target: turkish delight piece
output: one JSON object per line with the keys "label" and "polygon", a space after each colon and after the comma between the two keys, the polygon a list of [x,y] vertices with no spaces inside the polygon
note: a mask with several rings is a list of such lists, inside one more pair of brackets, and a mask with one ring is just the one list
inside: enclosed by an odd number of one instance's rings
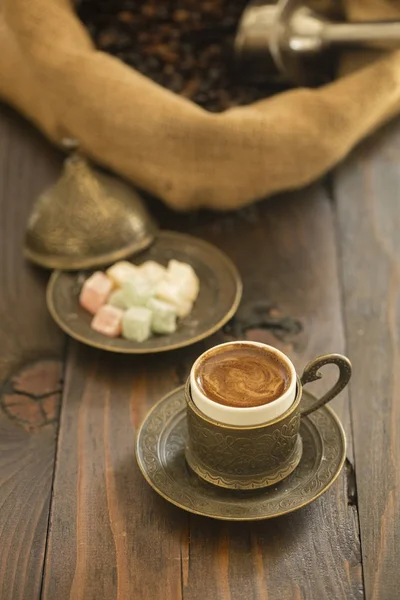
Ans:
{"label": "turkish delight piece", "polygon": [[168,334],[176,331],[176,326],[177,312],[175,307],[168,303],[155,298],[154,298],[149,301],[147,306],[152,312],[152,318],[151,327],[153,332],[160,334]]}
{"label": "turkish delight piece", "polygon": [[149,338],[151,331],[152,312],[148,308],[136,306],[138,307],[133,307],[124,312],[122,319],[122,336],[129,340],[139,342],[143,342]]}
{"label": "turkish delight piece", "polygon": [[181,290],[184,297],[194,303],[198,295],[200,285],[199,280],[192,266],[186,263],[171,259],[168,264],[167,275],[168,280],[176,284]]}
{"label": "turkish delight piece", "polygon": [[147,261],[139,266],[138,269],[141,276],[145,279],[152,285],[158,284],[161,280],[165,278],[167,274],[167,269],[160,264],[154,261]]}
{"label": "turkish delight piece", "polygon": [[154,286],[141,276],[137,275],[124,282],[122,289],[124,296],[124,300],[127,307],[136,306],[145,306],[154,294]]}
{"label": "turkish delight piece", "polygon": [[177,313],[180,318],[184,318],[190,314],[192,310],[193,306],[193,302],[189,300],[183,300],[177,308]]}
{"label": "turkish delight piece", "polygon": [[122,318],[124,313],[120,309],[110,305],[103,305],[98,311],[94,317],[91,324],[92,329],[109,337],[118,337],[121,333]]}
{"label": "turkish delight piece", "polygon": [[137,275],[138,271],[137,267],[131,263],[127,261],[119,261],[110,267],[106,272],[109,278],[114,282],[114,286],[118,288],[122,287],[122,286],[125,281],[133,276]]}
{"label": "turkish delight piece", "polygon": [[187,316],[191,309],[192,304],[183,294],[181,287],[176,283],[167,279],[160,282],[157,286],[155,291],[155,295],[157,298],[174,306],[179,317]]}
{"label": "turkish delight piece", "polygon": [[113,306],[122,310],[126,310],[128,307],[126,304],[125,297],[124,293],[122,289],[118,289],[114,291],[113,291],[108,299],[107,304]]}
{"label": "turkish delight piece", "polygon": [[96,314],[100,307],[105,304],[113,288],[113,282],[102,272],[99,271],[92,274],[84,283],[80,292],[79,301],[82,307],[92,314]]}

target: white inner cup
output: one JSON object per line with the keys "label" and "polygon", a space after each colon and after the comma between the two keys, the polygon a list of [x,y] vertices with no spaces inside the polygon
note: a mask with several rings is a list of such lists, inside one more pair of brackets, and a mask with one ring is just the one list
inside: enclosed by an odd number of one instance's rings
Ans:
{"label": "white inner cup", "polygon": [[[200,355],[193,365],[190,374],[190,388],[192,400],[202,413],[220,423],[236,426],[253,426],[267,423],[276,419],[282,415],[290,408],[296,397],[296,389],[297,381],[296,372],[293,364],[287,356],[279,350],[271,346],[257,342],[247,341],[234,341],[215,346]],[[265,349],[268,353],[273,354],[287,367],[290,374],[290,382],[288,387],[282,395],[266,404],[252,407],[243,407],[229,406],[218,403],[208,398],[197,385],[195,376],[197,368],[202,361],[206,359],[208,355],[218,349],[222,351],[224,347],[231,346],[236,344],[252,347],[259,347]]]}

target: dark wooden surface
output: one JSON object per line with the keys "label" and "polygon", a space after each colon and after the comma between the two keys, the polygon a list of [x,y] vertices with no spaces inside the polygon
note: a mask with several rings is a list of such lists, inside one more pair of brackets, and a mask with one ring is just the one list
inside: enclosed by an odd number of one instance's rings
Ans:
{"label": "dark wooden surface", "polygon": [[351,386],[351,404],[357,476],[358,504],[366,596],[374,600],[400,598],[400,324],[400,122],[390,126],[368,143],[340,169],[335,182],[340,235],[339,239],[348,350],[354,365],[354,376]]}
{"label": "dark wooden surface", "polygon": [[10,111],[2,109],[0,124],[0,368],[1,397],[0,428],[0,598],[6,600],[31,600],[39,597],[41,588],[56,444],[55,416],[58,412],[63,338],[48,316],[44,302],[45,278],[42,273],[26,268],[20,251],[27,217],[35,195],[56,176],[60,164],[55,152],[45,143],[21,120],[16,118]]}
{"label": "dark wooden surface", "polygon": [[335,486],[313,504],[286,517],[254,524],[222,523],[184,513],[157,496],[140,475],[134,457],[135,432],[149,409],[163,394],[184,381],[193,360],[205,347],[231,338],[232,330],[227,328],[202,344],[161,357],[115,357],[64,339],[50,319],[44,304],[46,275],[24,263],[20,251],[26,220],[35,196],[57,176],[62,159],[33,129],[11,111],[3,108],[0,117],[0,251],[0,381],[2,385],[0,423],[0,599],[169,600],[275,600],[352,599],[395,600],[400,589],[399,558],[399,462],[399,301],[400,213],[398,209],[399,126],[392,126],[361,147],[326,184],[264,202],[234,214],[177,216],[151,201],[151,208],[163,227],[187,231],[215,243],[234,260],[244,280],[244,295],[234,334],[271,343],[288,352],[299,369],[317,354],[334,351],[346,352],[354,362],[355,372],[349,395],[343,394],[334,402],[348,435],[348,453],[345,467]]}

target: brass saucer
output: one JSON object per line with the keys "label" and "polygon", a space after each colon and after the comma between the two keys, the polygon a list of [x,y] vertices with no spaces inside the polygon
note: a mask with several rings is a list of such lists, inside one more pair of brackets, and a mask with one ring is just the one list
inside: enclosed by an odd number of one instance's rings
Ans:
{"label": "brass saucer", "polygon": [[151,246],[133,258],[134,263],[139,264],[148,260],[153,260],[165,265],[172,258],[192,264],[200,280],[200,292],[192,311],[188,316],[180,321],[176,332],[172,334],[154,336],[142,343],[132,342],[122,338],[109,338],[92,330],[90,326],[92,316],[80,307],[78,299],[83,280],[88,276],[88,272],[79,273],[56,271],[51,276],[47,290],[47,304],[51,314],[62,330],[72,337],[90,346],[113,352],[131,354],[140,354],[161,352],[176,349],[193,344],[215,333],[234,315],[239,305],[242,293],[242,283],[236,268],[227,256],[214,246],[198,238],[176,232],[160,231]]}
{"label": "brass saucer", "polygon": [[[142,474],[155,491],[170,502],[189,512],[221,520],[244,521],[267,519],[290,513],[314,501],[332,485],[338,476],[344,463],[346,452],[345,435],[340,421],[330,408],[324,407],[301,420],[300,434],[303,442],[303,454],[299,465],[291,475],[278,484],[261,490],[240,492],[223,489],[203,481],[190,470],[185,461],[184,450],[187,434],[185,393],[184,386],[175,390],[161,400],[147,416],[140,429],[137,439],[137,461]],[[305,391],[305,396],[312,396]]]}

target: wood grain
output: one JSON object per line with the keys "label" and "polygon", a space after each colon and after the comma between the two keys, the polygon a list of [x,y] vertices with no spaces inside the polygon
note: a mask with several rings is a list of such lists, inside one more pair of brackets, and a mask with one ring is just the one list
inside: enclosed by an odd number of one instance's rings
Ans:
{"label": "wood grain", "polygon": [[[294,194],[252,207],[238,214],[216,219],[205,228],[194,229],[197,233],[220,246],[233,258],[243,276],[245,292],[239,317],[247,327],[247,337],[276,345],[291,357],[300,371],[307,361],[324,352],[340,352],[345,350],[340,304],[340,288],[337,270],[334,224],[329,200],[321,187],[315,187],[300,194]],[[221,524],[198,517],[190,517],[190,556],[183,598],[191,600],[201,597],[233,600],[247,598],[275,600],[280,599],[362,598],[363,594],[357,514],[353,501],[351,438],[347,398],[344,393],[334,404],[346,427],[349,444],[348,467],[331,490],[312,505],[294,514],[274,520],[251,525]],[[257,327],[263,307],[265,327]]]}
{"label": "wood grain", "polygon": [[135,462],[135,430],[151,404],[178,383],[171,364],[163,358],[121,357],[90,350],[74,343],[69,354],[60,428],[57,465],[43,595],[45,599],[61,598],[82,599],[168,598],[179,599],[181,591],[181,538],[186,516],[153,493],[141,476]]}
{"label": "wood grain", "polygon": [[[44,599],[60,598],[121,600],[130,597],[160,599],[230,599],[359,598],[363,595],[356,508],[349,501],[347,480],[352,483],[350,462],[349,479],[344,472],[331,491],[313,505],[289,517],[255,525],[227,524],[188,515],[171,506],[152,491],[140,475],[134,459],[134,433],[149,408],[165,393],[184,380],[195,357],[207,346],[228,339],[239,331],[251,338],[273,343],[289,353],[299,368],[319,353],[344,350],[333,221],[329,200],[319,187],[305,193],[262,204],[236,214],[181,217],[160,211],[164,227],[183,229],[209,240],[226,251],[237,264],[244,278],[245,292],[242,308],[235,322],[206,342],[182,351],[154,357],[118,357],[90,350],[73,343],[68,354],[65,389],[61,417],[57,462],[43,593]],[[345,422],[351,442],[347,403],[344,395],[335,405]]]}
{"label": "wood grain", "polygon": [[49,512],[49,505],[55,453],[55,423],[58,411],[61,371],[60,364],[63,339],[47,314],[44,298],[45,277],[39,272],[26,265],[22,257],[22,241],[31,205],[39,192],[55,178],[60,162],[59,158],[33,129],[7,109],[0,107],[0,355],[0,598],[7,600],[35,600],[40,594]]}
{"label": "wood grain", "polygon": [[354,365],[354,375],[351,387],[351,405],[354,427],[356,473],[366,595],[369,600],[394,600],[399,597],[400,581],[400,467],[400,246],[400,216],[399,205],[400,173],[400,122],[396,122],[360,148],[340,170],[335,179],[337,202],[348,350]]}

